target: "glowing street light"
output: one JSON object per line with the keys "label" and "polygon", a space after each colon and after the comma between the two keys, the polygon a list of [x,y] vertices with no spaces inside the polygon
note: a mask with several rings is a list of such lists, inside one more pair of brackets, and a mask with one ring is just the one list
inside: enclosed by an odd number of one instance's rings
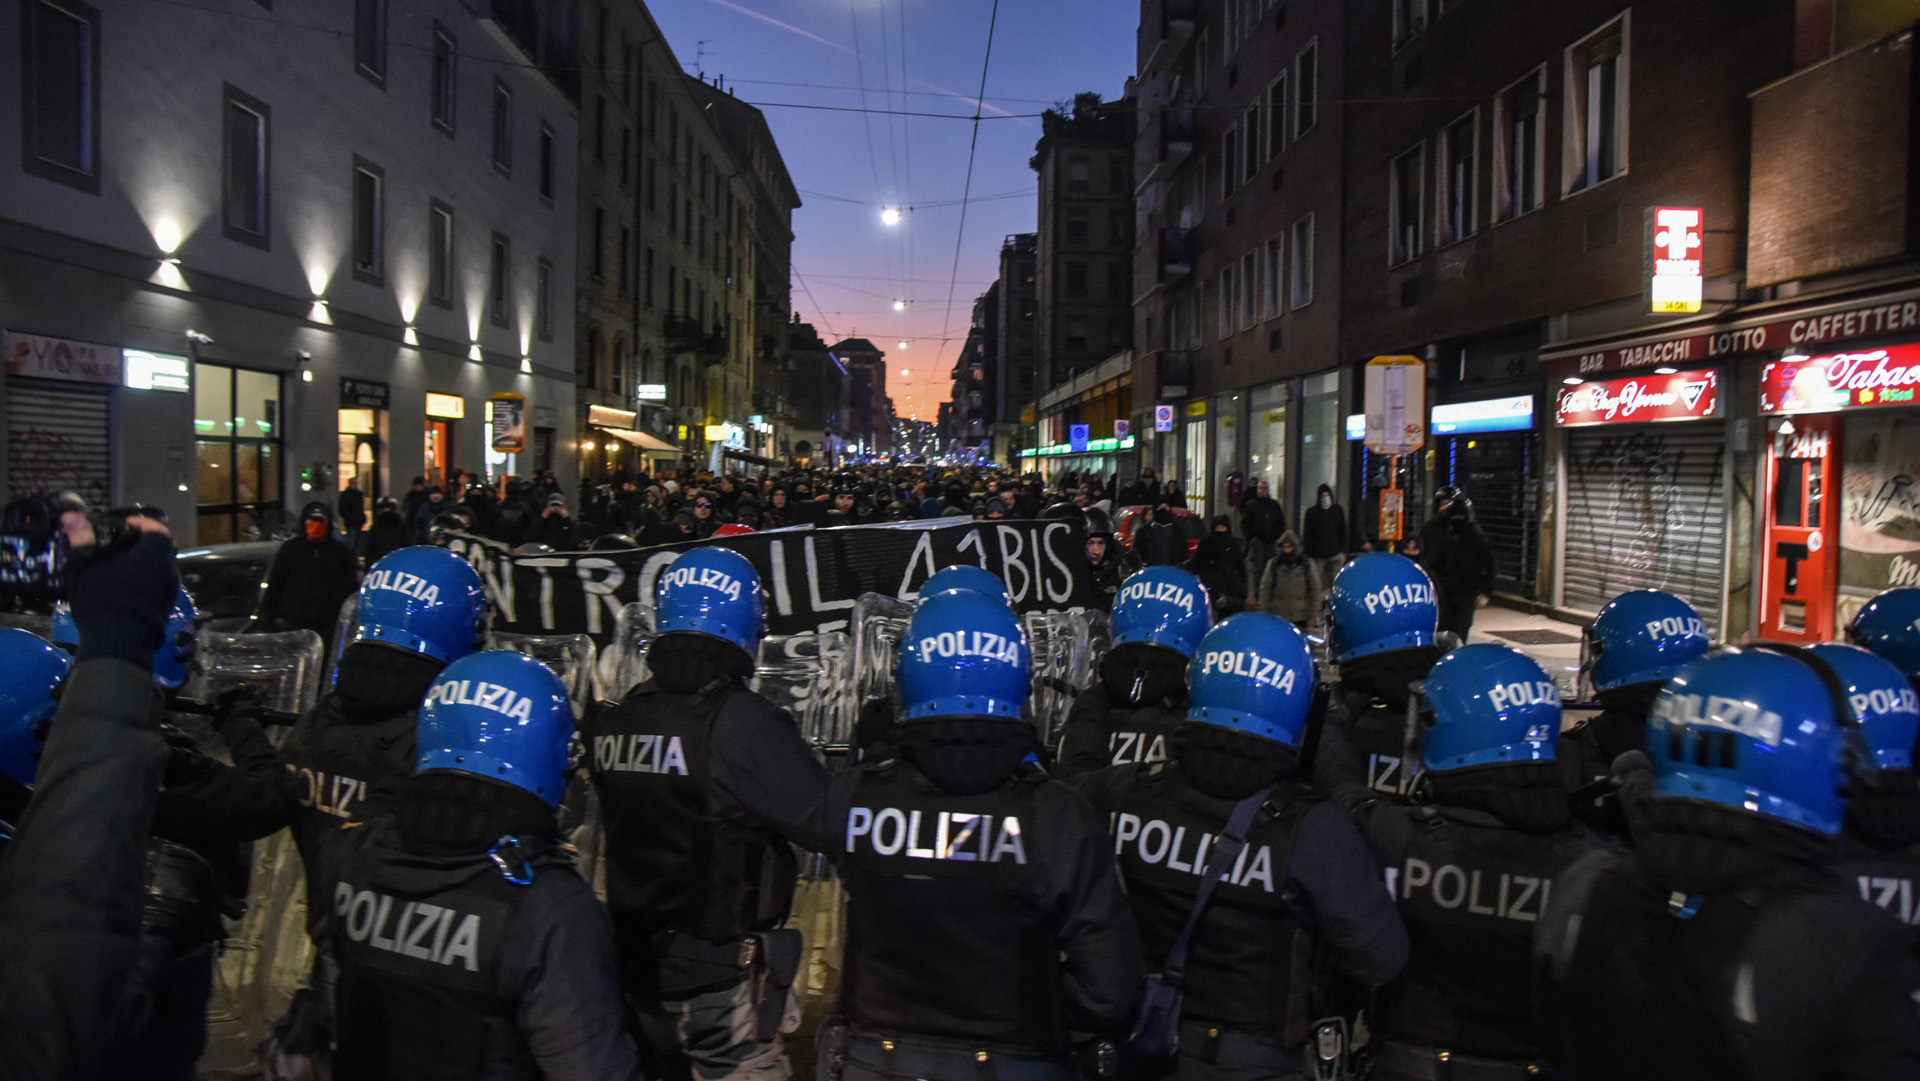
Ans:
{"label": "glowing street light", "polygon": [[894,311],[904,311],[906,308],[906,301],[898,299],[894,299],[892,306]]}
{"label": "glowing street light", "polygon": [[882,209],[881,219],[884,225],[889,226],[896,226],[902,221],[902,215],[899,209],[894,207],[887,207]]}

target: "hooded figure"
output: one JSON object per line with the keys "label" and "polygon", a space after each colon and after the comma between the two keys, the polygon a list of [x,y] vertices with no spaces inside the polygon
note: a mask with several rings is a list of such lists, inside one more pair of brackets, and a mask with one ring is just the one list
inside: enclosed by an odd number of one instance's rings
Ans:
{"label": "hooded figure", "polygon": [[1201,540],[1198,552],[1183,565],[1206,585],[1211,595],[1215,614],[1218,619],[1245,609],[1249,592],[1245,562],[1239,546],[1231,533],[1230,520],[1223,515],[1214,518],[1210,532]]}
{"label": "hooded figure", "polygon": [[1148,566],[1177,565],[1183,562],[1186,556],[1185,546],[1170,505],[1163,501],[1154,507],[1149,521],[1139,532],[1134,552],[1141,563]]}
{"label": "hooded figure", "polygon": [[261,606],[261,622],[271,631],[306,629],[316,631],[330,648],[343,603],[355,591],[358,568],[352,552],[334,534],[332,513],[322,501],[309,502],[302,511],[302,534],[282,543],[269,570]]}
{"label": "hooded figure", "polygon": [[1322,588],[1316,565],[1301,553],[1296,534],[1290,530],[1280,535],[1274,556],[1266,565],[1260,577],[1256,598],[1256,609],[1279,615],[1303,629],[1314,620],[1316,604]]}

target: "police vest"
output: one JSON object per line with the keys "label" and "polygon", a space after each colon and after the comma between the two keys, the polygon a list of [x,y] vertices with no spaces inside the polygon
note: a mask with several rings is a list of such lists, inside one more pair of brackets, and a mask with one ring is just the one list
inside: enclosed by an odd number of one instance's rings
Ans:
{"label": "police vest", "polygon": [[1368,787],[1380,793],[1404,799],[1410,793],[1422,769],[1418,759],[1406,759],[1406,711],[1393,709],[1365,694],[1358,694],[1342,690],[1351,720],[1349,731],[1350,741],[1359,758],[1359,765],[1364,771]]}
{"label": "police vest", "polygon": [[1399,976],[1381,991],[1377,1031],[1389,1038],[1475,1055],[1516,1060],[1536,1059],[1541,1051],[1530,998],[1531,950],[1534,932],[1550,898],[1555,876],[1599,843],[1579,826],[1544,835],[1507,828],[1492,814],[1473,809],[1377,804],[1365,829],[1382,862],[1387,888],[1397,903],[1410,940],[1409,960]]}
{"label": "police vest", "polygon": [[344,717],[330,697],[317,704],[290,732],[280,752],[297,807],[291,827],[305,867],[308,886],[308,922],[310,933],[325,927],[328,917],[327,900],[316,892],[324,850],[342,826],[366,821],[389,813],[400,783],[414,772],[416,719],[413,709],[363,723]]}
{"label": "police vest", "polygon": [[[515,910],[531,896],[525,887],[508,882],[491,858],[481,855],[430,871],[409,866],[403,878],[390,872],[385,861],[397,850],[369,844],[356,845],[324,888],[333,927],[332,948],[340,967],[336,1010],[338,1041],[333,1075],[343,1078],[415,1078],[440,1081],[503,1077],[536,1079],[541,1076],[515,1020],[516,1003],[501,996],[499,971],[504,937]],[[542,856],[533,860],[534,873],[570,873],[565,861]]]}
{"label": "police vest", "polygon": [[1836,868],[1851,890],[1856,890],[1861,899],[1887,911],[1908,926],[1920,929],[1920,845],[1898,850],[1869,845],[1848,828],[1841,836],[1841,856]]}
{"label": "police vest", "polygon": [[681,931],[713,943],[728,943],[752,931],[777,927],[787,918],[798,872],[793,848],[772,829],[726,811],[712,781],[712,730],[722,711],[766,706],[745,688],[729,688],[710,695],[672,694],[647,684],[589,723],[588,765],[601,801],[606,834],[607,897],[623,956],[647,951],[649,939],[663,931]]}
{"label": "police vest", "polygon": [[957,796],[939,792],[909,763],[884,763],[835,782],[828,844],[837,854],[848,900],[848,929],[840,1003],[844,1019],[856,1030],[889,1037],[915,1036],[967,1046],[1052,1055],[1066,1050],[1059,952],[1053,936],[1061,914],[1042,910],[1036,861],[1043,851],[1071,850],[1071,839],[1051,836],[1063,827],[1045,816],[1037,798],[1046,776],[1035,771],[979,795]]}
{"label": "police vest", "polygon": [[[1312,918],[1290,877],[1291,856],[1298,827],[1312,805],[1298,785],[1283,781],[1256,816],[1243,849],[1220,883],[1192,938],[1184,988],[1183,1019],[1215,1025],[1289,1047],[1303,1038],[1311,982]],[[1209,855],[1232,810],[1234,801],[1205,796],[1163,763],[1113,774],[1111,792],[1089,793],[1097,807],[1108,812],[1110,834],[1138,924],[1144,961],[1149,971],[1161,970],[1190,915]]]}

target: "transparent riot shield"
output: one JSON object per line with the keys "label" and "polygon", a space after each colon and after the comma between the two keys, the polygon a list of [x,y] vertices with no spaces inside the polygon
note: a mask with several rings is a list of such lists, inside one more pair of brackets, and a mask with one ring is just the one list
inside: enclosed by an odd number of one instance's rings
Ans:
{"label": "transparent riot shield", "polygon": [[223,633],[202,629],[197,636],[196,669],[183,690],[184,697],[204,702],[215,702],[223,692],[244,685],[259,692],[263,707],[288,715],[304,714],[317,700],[326,663],[322,638],[310,629],[270,633]]}
{"label": "transparent riot shield", "polygon": [[585,634],[559,635],[525,635],[496,631],[489,636],[488,649],[525,653],[544,663],[559,677],[566,688],[575,717],[579,717],[592,699],[595,650],[592,640]]}
{"label": "transparent riot shield", "polygon": [[823,751],[844,748],[849,744],[857,708],[851,690],[852,645],[848,634],[837,632],[770,636],[763,639],[752,688],[773,704],[791,712],[809,743]]}
{"label": "transparent riot shield", "polygon": [[636,602],[624,606],[616,617],[613,638],[599,651],[593,674],[594,693],[600,701],[611,704],[619,701],[634,687],[648,679],[651,674],[646,665],[646,655],[654,636],[655,617],[652,602]]}
{"label": "transparent riot shield", "polygon": [[904,635],[913,610],[912,605],[893,597],[875,593],[866,593],[857,598],[851,614],[849,636],[852,644],[853,704],[856,714],[860,704],[873,698],[894,696],[893,670],[899,644]]}
{"label": "transparent riot shield", "polygon": [[358,592],[344,599],[336,624],[336,629],[323,680],[324,685],[330,687],[333,683],[341,655],[352,640],[357,627]]}
{"label": "transparent riot shield", "polygon": [[1047,744],[1051,745],[1078,695],[1091,685],[1097,674],[1098,663],[1111,641],[1106,613],[1096,612],[1027,613],[1022,619],[1027,631],[1033,666],[1033,683],[1027,705],[1027,717]]}

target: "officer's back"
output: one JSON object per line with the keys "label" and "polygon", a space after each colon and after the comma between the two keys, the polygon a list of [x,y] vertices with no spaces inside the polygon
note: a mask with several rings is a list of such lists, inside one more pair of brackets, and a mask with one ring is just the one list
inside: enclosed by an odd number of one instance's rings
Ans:
{"label": "officer's back", "polygon": [[1920,589],[1905,587],[1884,592],[1865,605],[1846,628],[1848,640],[1881,662],[1877,665],[1851,654],[1854,650],[1840,646],[1815,647],[1849,682],[1849,697],[1861,714],[1862,734],[1879,767],[1875,777],[1855,781],[1841,838],[1841,873],[1862,898],[1888,911],[1920,933],[1920,784],[1915,771],[1916,701],[1920,699]]}
{"label": "officer's back", "polygon": [[1797,659],[1758,648],[1702,657],[1675,674],[1655,704],[1648,738],[1654,796],[1630,807],[1637,845],[1630,857],[1592,856],[1561,876],[1539,929],[1536,949],[1563,1066],[1573,1078],[1776,1079],[1920,1077],[1920,977],[1906,928],[1848,891],[1833,872],[1834,842],[1843,812],[1846,702],[1815,670]]}
{"label": "officer's back", "polygon": [[1407,557],[1389,553],[1372,553],[1353,558],[1337,572],[1326,599],[1328,657],[1339,666],[1340,682],[1333,688],[1341,711],[1350,720],[1345,733],[1351,753],[1356,754],[1368,786],[1380,793],[1402,798],[1411,791],[1418,764],[1407,760],[1407,707],[1413,682],[1424,678],[1442,652],[1436,645],[1438,612],[1435,588],[1424,570]]}
{"label": "officer's back", "polygon": [[837,1024],[822,1039],[822,1078],[918,1077],[936,1081],[1070,1077],[1068,1030],[1108,1032],[1125,1021],[1139,993],[1140,967],[1135,932],[1100,819],[1080,796],[1036,767],[1037,737],[1021,716],[1030,681],[1030,660],[1023,630],[1001,599],[959,588],[922,599],[900,645],[899,676],[903,702],[898,759],[868,764],[836,778],[824,807],[823,832],[848,894],[849,924]]}
{"label": "officer's back", "polygon": [[1077,698],[1063,727],[1057,755],[1057,774],[1066,778],[1117,764],[1163,762],[1169,757],[1172,732],[1186,712],[1186,667],[1211,623],[1211,606],[1206,589],[1192,573],[1181,568],[1155,566],[1134,574],[1121,586],[1112,610],[1112,647],[1100,661],[1098,681]]}

